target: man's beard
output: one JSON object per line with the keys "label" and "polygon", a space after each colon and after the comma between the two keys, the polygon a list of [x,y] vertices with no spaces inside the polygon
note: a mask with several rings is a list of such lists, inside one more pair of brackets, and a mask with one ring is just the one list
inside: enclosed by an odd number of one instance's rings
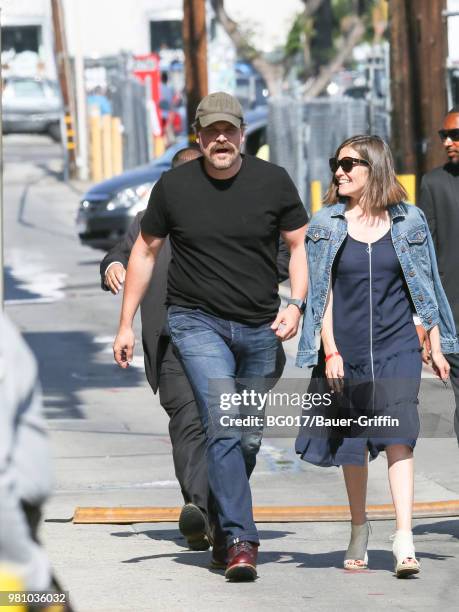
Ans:
{"label": "man's beard", "polygon": [[223,170],[231,167],[235,162],[239,153],[239,151],[233,146],[228,145],[224,147],[229,151],[226,154],[225,159],[220,159],[214,154],[221,147],[214,147],[210,152],[207,158],[209,162],[214,168]]}

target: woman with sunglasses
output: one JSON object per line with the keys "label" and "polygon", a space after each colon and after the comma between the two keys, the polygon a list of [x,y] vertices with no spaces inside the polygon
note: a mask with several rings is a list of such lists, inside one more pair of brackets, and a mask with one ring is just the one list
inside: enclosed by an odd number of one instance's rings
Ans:
{"label": "woman with sunglasses", "polygon": [[315,435],[309,426],[301,429],[296,442],[296,450],[304,460],[320,466],[342,466],[351,512],[351,536],[344,562],[345,570],[359,570],[368,566],[367,546],[369,527],[366,517],[366,496],[369,454],[372,460],[382,451],[386,451],[390,487],[396,515],[396,531],[393,543],[396,576],[401,577],[419,572],[420,566],[416,559],[411,528],[413,499],[413,452],[419,428],[417,406],[422,364],[419,341],[412,315],[418,316],[431,341],[433,366],[438,376],[446,382],[450,368],[443,354],[459,351],[453,318],[440,281],[432,242],[423,213],[414,206],[405,203],[407,194],[396,178],[391,153],[386,143],[378,136],[354,136],[341,144],[330,162],[332,180],[325,198],[325,206],[311,219],[306,238],[309,263],[310,284],[297,360],[299,366],[314,366],[309,390],[334,391],[331,408],[324,402],[325,414],[340,417],[340,421],[330,420],[330,428]]}

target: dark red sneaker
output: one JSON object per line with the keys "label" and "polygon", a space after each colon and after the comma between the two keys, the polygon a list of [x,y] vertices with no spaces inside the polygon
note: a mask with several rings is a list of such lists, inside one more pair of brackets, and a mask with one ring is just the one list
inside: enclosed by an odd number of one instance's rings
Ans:
{"label": "dark red sneaker", "polygon": [[225,574],[225,578],[231,581],[239,582],[244,581],[251,581],[255,580],[257,576],[256,565],[257,560],[258,544],[253,543],[246,541],[238,542],[229,548],[228,553],[229,559]]}

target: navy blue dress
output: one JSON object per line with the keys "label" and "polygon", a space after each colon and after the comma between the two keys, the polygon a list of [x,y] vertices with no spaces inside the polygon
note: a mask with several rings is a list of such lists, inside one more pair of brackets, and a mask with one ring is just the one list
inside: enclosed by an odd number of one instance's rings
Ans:
{"label": "navy blue dress", "polygon": [[[351,425],[327,427],[311,436],[311,428],[302,427],[296,442],[296,449],[303,459],[317,465],[328,466],[348,464],[363,465],[368,448],[372,460],[387,446],[393,444],[405,444],[414,448],[419,430],[419,418],[417,408],[422,366],[419,342],[412,316],[413,312],[407,286],[389,233],[370,245],[347,236],[334,261],[332,273],[333,301],[333,327],[335,342],[344,362],[344,388],[342,394],[334,394],[333,404],[325,416],[348,418]],[[309,392],[329,392],[325,374],[324,354],[321,348],[318,365],[313,370]]]}

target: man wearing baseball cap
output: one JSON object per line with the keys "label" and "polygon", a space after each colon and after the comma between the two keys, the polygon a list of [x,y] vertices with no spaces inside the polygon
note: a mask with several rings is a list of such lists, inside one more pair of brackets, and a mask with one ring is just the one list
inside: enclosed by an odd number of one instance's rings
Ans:
{"label": "man wearing baseball cap", "polygon": [[[226,568],[225,577],[232,581],[256,579],[256,562],[259,537],[254,523],[249,478],[254,468],[262,430],[260,425],[246,431],[230,424],[238,422],[225,417],[245,414],[240,402],[241,390],[267,391],[281,374],[285,361],[281,342],[296,335],[307,288],[307,266],[304,242],[307,216],[294,185],[284,168],[240,153],[244,138],[243,112],[238,100],[224,92],[217,92],[204,97],[197,108],[194,126],[203,157],[163,174],[153,189],[141,227],[142,231],[133,248],[128,266],[119,331],[114,344],[115,359],[121,367],[127,367],[132,358],[134,343],[132,320],[150,279],[157,255],[166,236],[170,236],[172,259],[169,269],[167,297],[169,330],[175,348],[193,388],[206,434],[209,484],[217,503],[222,534],[216,533],[212,561],[212,566]],[[276,266],[280,234],[290,250],[290,273],[291,296],[287,307],[280,312]]]}

